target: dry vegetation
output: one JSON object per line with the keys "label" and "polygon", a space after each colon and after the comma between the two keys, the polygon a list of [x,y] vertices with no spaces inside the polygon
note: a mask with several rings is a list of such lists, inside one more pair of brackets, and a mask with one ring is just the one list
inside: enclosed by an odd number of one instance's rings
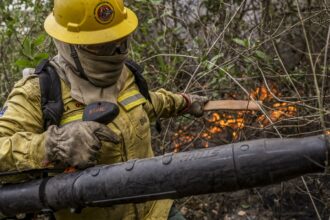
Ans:
{"label": "dry vegetation", "polygon": [[[133,4],[144,19],[133,41],[134,57],[145,65],[149,81],[154,83],[152,88],[163,87],[180,92],[186,91],[209,96],[215,99],[254,99],[263,101],[263,112],[214,112],[199,120],[182,117],[163,122],[163,134],[155,139],[155,146],[161,146],[160,154],[171,151],[183,151],[240,141],[265,137],[295,137],[319,134],[329,129],[329,60],[330,17],[329,4],[325,1],[293,1],[164,1],[158,1],[151,4],[143,1],[139,4]],[[305,177],[277,186],[231,193],[186,198],[178,201],[178,206],[188,219],[325,219],[329,217],[329,175]]]}
{"label": "dry vegetation", "polygon": [[[125,2],[138,14],[140,21],[139,28],[132,39],[132,58],[145,66],[146,76],[152,89],[163,87],[178,92],[187,92],[210,96],[214,99],[247,99],[263,101],[262,112],[219,112],[211,113],[200,119],[181,117],[164,121],[162,134],[155,133],[154,146],[158,154],[173,151],[183,151],[252,139],[267,137],[297,137],[320,134],[329,130],[330,126],[330,58],[329,54],[330,30],[330,3],[326,0],[290,0],[284,1],[248,0],[242,1],[188,0],[172,1],[152,0],[132,0]],[[305,177],[276,186],[231,193],[185,198],[176,203],[188,219],[329,219],[330,198],[329,175],[314,175]],[[2,103],[14,83],[20,76],[20,70],[24,67],[33,67],[41,58],[54,55],[51,39],[43,37],[42,28],[42,21],[50,8],[48,0],[17,0],[15,7],[10,7],[12,1],[2,0],[0,4],[0,89]],[[27,13],[32,16],[21,16]],[[28,7],[22,8],[23,3]]]}

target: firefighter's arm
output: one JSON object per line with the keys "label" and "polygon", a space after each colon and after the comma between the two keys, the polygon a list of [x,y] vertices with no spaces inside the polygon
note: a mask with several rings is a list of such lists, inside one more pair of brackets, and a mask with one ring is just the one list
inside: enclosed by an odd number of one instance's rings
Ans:
{"label": "firefighter's arm", "polygon": [[148,102],[145,106],[145,108],[150,118],[154,119],[156,113],[158,118],[166,118],[179,115],[185,114],[189,114],[196,117],[202,117],[204,110],[204,106],[208,101],[208,97],[196,95],[188,94],[176,94],[168,91],[164,89],[161,89],[155,92],[149,92],[152,100],[152,104]]}
{"label": "firefighter's arm", "polygon": [[9,96],[0,116],[0,172],[5,171],[17,170],[34,169],[42,168],[45,155],[44,140],[45,142],[45,134],[43,131],[43,123],[40,98],[39,80],[37,76],[32,76],[18,82]]}
{"label": "firefighter's arm", "polygon": [[146,110],[149,116],[154,119],[155,118],[155,114],[157,114],[157,117],[162,118],[166,118],[178,115],[181,111],[185,109],[187,103],[184,97],[180,94],[176,94],[168,91],[164,89],[160,89],[155,92],[149,92],[150,96],[151,96],[152,104],[148,102],[144,107]]}

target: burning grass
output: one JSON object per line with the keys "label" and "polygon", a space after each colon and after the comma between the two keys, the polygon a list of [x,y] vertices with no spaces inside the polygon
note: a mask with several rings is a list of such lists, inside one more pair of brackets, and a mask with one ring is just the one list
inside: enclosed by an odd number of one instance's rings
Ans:
{"label": "burning grass", "polygon": [[207,148],[215,140],[221,140],[225,143],[228,142],[239,141],[244,130],[249,127],[260,130],[265,128],[272,123],[276,123],[284,119],[294,118],[297,114],[297,106],[291,104],[286,102],[277,102],[273,95],[275,95],[280,98],[281,94],[273,85],[270,92],[264,85],[250,92],[250,98],[262,101],[267,112],[268,118],[266,115],[259,112],[251,111],[225,112],[215,112],[209,115],[204,121],[205,127],[202,132],[197,132],[188,127],[181,128],[174,136],[173,141],[173,148],[175,153],[186,149],[188,145],[192,145],[195,141],[199,140],[203,147]]}

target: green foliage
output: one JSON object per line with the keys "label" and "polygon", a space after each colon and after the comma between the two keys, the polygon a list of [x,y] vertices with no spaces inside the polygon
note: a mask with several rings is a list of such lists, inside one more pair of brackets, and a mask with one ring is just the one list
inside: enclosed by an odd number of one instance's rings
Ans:
{"label": "green foliage", "polygon": [[26,38],[23,43],[21,51],[21,56],[22,54],[23,58],[19,59],[15,62],[18,67],[23,68],[30,67],[32,68],[39,64],[41,60],[49,58],[49,53],[39,52],[38,47],[44,43],[46,39],[46,35],[45,34],[41,34],[36,38],[34,39]]}
{"label": "green foliage", "polygon": [[244,40],[238,38],[234,38],[233,41],[237,44],[244,47],[245,48],[249,48],[250,46],[250,41],[248,39],[244,39]]}
{"label": "green foliage", "polygon": [[43,30],[43,21],[52,8],[52,1],[48,0],[2,0],[0,3],[0,95],[0,105],[2,104],[14,84],[21,76],[21,70],[26,67],[34,67],[35,65],[40,59],[48,57],[53,50],[49,43]]}

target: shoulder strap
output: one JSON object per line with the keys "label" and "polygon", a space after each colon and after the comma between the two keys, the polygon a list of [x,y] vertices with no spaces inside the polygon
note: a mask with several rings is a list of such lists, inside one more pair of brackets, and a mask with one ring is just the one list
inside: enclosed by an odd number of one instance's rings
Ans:
{"label": "shoulder strap", "polygon": [[[125,63],[128,68],[130,69],[133,74],[135,78],[135,81],[138,87],[141,94],[152,104],[152,100],[149,93],[149,90],[147,82],[143,76],[143,73],[144,69],[138,64],[132,60],[128,59]],[[160,120],[157,114],[154,109],[154,112],[157,119],[156,120],[156,130],[160,133],[162,129]]]}
{"label": "shoulder strap", "polygon": [[149,93],[148,85],[145,79],[142,74],[143,74],[144,69],[142,67],[132,60],[127,60],[125,63],[128,68],[130,69],[133,74],[135,78],[135,81],[142,95],[150,102],[152,102]]}
{"label": "shoulder strap", "polygon": [[41,105],[43,114],[44,124],[45,131],[49,126],[54,125],[59,125],[62,116],[64,111],[64,106],[62,98],[61,85],[60,79],[54,68],[50,65],[49,60],[42,60],[40,64],[35,68],[35,74],[39,76],[39,80],[41,97]]}

